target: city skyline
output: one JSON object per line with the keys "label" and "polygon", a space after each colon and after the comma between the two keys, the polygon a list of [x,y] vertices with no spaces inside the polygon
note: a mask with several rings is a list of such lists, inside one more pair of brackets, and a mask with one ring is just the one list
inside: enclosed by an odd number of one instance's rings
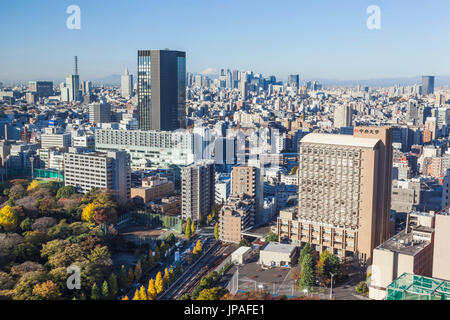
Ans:
{"label": "city skyline", "polygon": [[[94,4],[82,0],[77,3],[81,11],[81,30],[70,30],[66,27],[68,0],[57,5],[46,3],[35,4],[28,1],[20,1],[21,5],[25,3],[30,10],[22,11],[18,4],[7,3],[0,16],[0,30],[7,30],[8,46],[17,50],[5,50],[0,53],[0,78],[2,82],[21,81],[36,79],[62,79],[70,73],[70,63],[73,55],[80,56],[80,74],[92,80],[121,73],[127,66],[132,74],[136,74],[135,51],[143,49],[158,49],[167,48],[186,52],[190,56],[186,71],[207,74],[216,72],[225,66],[241,70],[255,70],[267,75],[273,74],[280,78],[287,78],[288,74],[300,74],[301,78],[356,80],[404,77],[415,77],[423,74],[450,75],[450,65],[442,64],[450,46],[445,42],[445,32],[450,26],[445,17],[450,5],[443,1],[435,1],[431,6],[417,1],[398,1],[394,4],[384,1],[377,3],[381,11],[381,30],[369,30],[366,25],[369,16],[366,11],[371,2],[335,4],[329,1],[314,3],[291,1],[273,4],[249,1],[239,6],[234,1],[206,6],[202,0],[187,5],[174,0],[177,10],[172,10],[165,4],[136,0],[126,5],[116,4],[112,8],[99,1]],[[424,46],[417,46],[414,38],[440,44],[431,50]],[[30,28],[43,36],[37,37],[26,33]],[[178,22],[167,25],[167,18]],[[115,54],[104,54],[110,50]],[[417,21],[424,22],[419,27]],[[38,9],[40,14],[33,15]]]}

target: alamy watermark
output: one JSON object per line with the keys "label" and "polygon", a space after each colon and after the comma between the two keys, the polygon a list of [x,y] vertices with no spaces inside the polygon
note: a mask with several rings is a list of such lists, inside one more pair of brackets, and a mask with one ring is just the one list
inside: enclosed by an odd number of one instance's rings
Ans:
{"label": "alamy watermark", "polygon": [[66,13],[71,15],[67,18],[66,23],[66,25],[69,30],[80,30],[81,28],[81,10],[79,6],[77,5],[69,5],[71,6],[67,7]]}
{"label": "alamy watermark", "polygon": [[377,5],[372,5],[368,7],[366,12],[369,16],[366,24],[368,29],[371,30],[380,30],[381,28],[381,10],[379,6]]}
{"label": "alamy watermark", "polygon": [[67,268],[67,274],[70,275],[68,278],[66,283],[69,290],[75,290],[73,289],[80,290],[81,288],[81,271],[79,267],[75,265],[72,265]]}

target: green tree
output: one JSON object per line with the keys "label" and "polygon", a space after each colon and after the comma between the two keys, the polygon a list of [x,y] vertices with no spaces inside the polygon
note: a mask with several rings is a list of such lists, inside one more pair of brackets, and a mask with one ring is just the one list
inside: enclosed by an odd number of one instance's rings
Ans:
{"label": "green tree", "polygon": [[110,298],[110,293],[109,289],[108,282],[105,280],[102,285],[102,298],[106,300]]}
{"label": "green tree", "polygon": [[153,266],[155,262],[155,261],[152,250],[149,251],[148,263],[150,268],[153,267]]}
{"label": "green tree", "polygon": [[270,232],[270,234],[266,237],[266,241],[269,242],[278,242],[278,235],[272,232]]}
{"label": "green tree", "polygon": [[315,285],[315,278],[314,261],[313,256],[310,254],[305,254],[303,257],[301,267],[301,271],[302,275],[300,281],[300,288],[304,289],[308,289]]}
{"label": "green tree", "polygon": [[119,275],[119,282],[120,288],[124,289],[128,287],[128,276],[124,265],[122,265],[121,268]]}
{"label": "green tree", "polygon": [[77,193],[77,189],[73,186],[65,186],[60,188],[59,188],[56,195],[56,200],[60,200],[62,198],[69,198],[73,195]]}
{"label": "green tree", "polygon": [[108,280],[108,284],[111,298],[115,298],[117,296],[118,292],[119,291],[117,278],[115,274],[113,273],[112,272]]}
{"label": "green tree", "polygon": [[100,289],[98,287],[97,283],[94,283],[91,290],[91,300],[100,300],[101,296]]}
{"label": "green tree", "polygon": [[302,265],[303,257],[307,255],[313,255],[315,250],[311,247],[309,243],[307,243],[302,249],[300,252],[299,260],[299,264]]}

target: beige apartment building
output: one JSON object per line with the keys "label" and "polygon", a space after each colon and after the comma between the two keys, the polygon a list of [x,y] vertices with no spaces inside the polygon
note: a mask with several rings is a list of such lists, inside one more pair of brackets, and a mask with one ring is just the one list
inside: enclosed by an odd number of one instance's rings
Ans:
{"label": "beige apartment building", "polygon": [[174,184],[166,178],[157,176],[152,176],[154,177],[149,177],[142,180],[142,186],[137,188],[131,188],[131,199],[138,198],[142,199],[145,204],[150,203],[148,202],[159,200],[165,197],[172,195],[174,191]]}
{"label": "beige apartment building", "polygon": [[396,279],[404,273],[406,273],[431,277],[433,261],[433,254],[434,232],[435,218],[434,214],[419,212],[412,212],[408,214],[406,229],[393,237],[376,248],[373,253],[373,263],[371,267],[371,278],[369,288],[369,298],[377,300],[382,300],[386,298],[386,288]]}
{"label": "beige apartment building", "polygon": [[283,212],[278,220],[278,232],[280,241],[288,238],[294,245],[303,245],[309,242],[317,251],[327,250],[342,257],[354,256],[364,261],[371,260],[373,248],[390,238],[390,216],[392,157],[392,128],[377,127],[375,128],[355,128],[355,136],[343,135],[320,134],[312,133],[301,139],[299,159],[299,201],[298,212]]}
{"label": "beige apartment building", "polygon": [[255,213],[255,199],[245,194],[243,195],[234,195],[230,196],[227,202],[222,208],[219,219],[219,237],[221,241],[235,243],[239,243],[242,238],[242,232],[249,229],[254,225]]}
{"label": "beige apartment building", "polygon": [[263,191],[264,185],[263,176],[260,168],[250,166],[240,165],[232,168],[231,179],[231,194],[236,195],[247,195],[255,198],[255,217],[254,224],[258,225],[258,224],[262,222],[263,208]]}

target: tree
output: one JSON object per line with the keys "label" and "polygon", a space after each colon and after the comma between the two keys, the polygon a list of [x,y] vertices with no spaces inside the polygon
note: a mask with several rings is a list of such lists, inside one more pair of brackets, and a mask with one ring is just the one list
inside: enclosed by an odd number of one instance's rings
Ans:
{"label": "tree", "polygon": [[300,281],[300,287],[303,289],[308,289],[315,285],[315,280],[314,263],[313,256],[310,254],[305,254],[302,259],[301,269],[302,275]]}
{"label": "tree", "polygon": [[31,192],[38,188],[40,185],[40,184],[37,180],[33,180],[30,184],[27,189],[28,192]]}
{"label": "tree", "polygon": [[140,290],[139,291],[140,300],[148,300],[147,294],[144,286],[141,286]]}
{"label": "tree", "polygon": [[56,200],[59,200],[63,198],[67,199],[71,197],[73,195],[77,193],[77,189],[73,186],[65,186],[58,189],[56,196]]}
{"label": "tree", "polygon": [[142,268],[140,260],[136,265],[134,272],[135,277],[136,281],[140,281],[139,280],[142,276]]}
{"label": "tree", "polygon": [[134,300],[141,300],[140,297],[140,291],[138,288],[135,292],[133,299]]}
{"label": "tree", "polygon": [[292,168],[290,173],[291,175],[295,175],[296,174],[298,170],[298,166],[296,166]]}
{"label": "tree", "polygon": [[248,240],[244,238],[244,239],[241,240],[239,244],[240,247],[251,247],[251,242]]}
{"label": "tree", "polygon": [[10,190],[8,194],[10,200],[15,201],[20,199],[24,197],[26,194],[24,186],[20,184],[15,184]]}
{"label": "tree", "polygon": [[110,295],[111,298],[115,298],[117,296],[119,288],[118,287],[118,283],[116,275],[113,273],[112,272],[108,280],[108,283]]}
{"label": "tree", "polygon": [[156,262],[160,261],[160,250],[158,246],[156,246],[155,250],[155,254],[154,259]]}
{"label": "tree", "polygon": [[214,231],[214,235],[216,240],[219,240],[219,225],[217,222],[215,225]]}
{"label": "tree", "polygon": [[191,224],[192,224],[191,218],[188,218],[186,225],[185,234],[185,236],[189,239],[191,238],[192,234]]}
{"label": "tree", "polygon": [[90,203],[83,209],[81,219],[82,217],[82,220],[87,222],[90,223],[94,222],[95,211],[95,207],[94,203]]}
{"label": "tree", "polygon": [[41,300],[56,300],[60,298],[61,294],[57,285],[53,282],[49,280],[43,283],[37,284],[34,287],[32,293],[36,296]]}
{"label": "tree", "polygon": [[148,263],[150,268],[154,265],[155,262],[152,250],[150,250],[149,253]]}
{"label": "tree", "polygon": [[271,231],[267,237],[266,236],[266,241],[269,242],[278,242],[278,235],[272,232]]}
{"label": "tree", "polygon": [[302,265],[302,263],[303,257],[309,254],[309,255],[313,255],[314,254],[314,250],[310,245],[308,242],[302,249],[300,253],[299,260],[299,264]]}
{"label": "tree", "polygon": [[174,279],[174,277],[175,275],[173,266],[171,266],[171,268],[169,270],[169,277],[171,283]]}
{"label": "tree", "polygon": [[128,296],[126,296],[122,298],[122,301],[129,301],[129,300]]}
{"label": "tree", "polygon": [[92,287],[91,294],[91,300],[100,300],[101,297],[100,290],[97,285],[97,283],[94,283]]}
{"label": "tree", "polygon": [[124,265],[122,265],[121,268],[119,275],[119,285],[121,289],[124,289],[128,287],[128,278],[126,270]]}
{"label": "tree", "polygon": [[193,251],[194,255],[196,255],[201,254],[202,250],[202,244],[200,240],[198,240],[195,246]]}
{"label": "tree", "polygon": [[102,295],[103,299],[109,299],[110,297],[110,293],[109,289],[108,282],[105,280],[102,285]]}
{"label": "tree", "polygon": [[17,211],[12,208],[11,206],[7,205],[1,209],[0,212],[0,226],[2,226],[4,230],[8,232],[13,230],[17,227],[19,219]]}
{"label": "tree", "polygon": [[213,301],[221,299],[226,292],[226,290],[222,288],[218,287],[217,288],[213,288],[207,289],[202,290],[199,294],[197,300],[208,300]]}
{"label": "tree", "polygon": [[157,292],[155,286],[155,282],[153,278],[149,280],[148,291],[148,299],[150,300],[154,300],[157,296]]}
{"label": "tree", "polygon": [[164,276],[163,281],[164,279],[164,285],[167,286],[169,285],[170,281],[170,277],[169,272],[167,268],[165,268],[164,272]]}
{"label": "tree", "polygon": [[194,235],[196,231],[195,225],[194,221],[192,221],[191,226],[191,234]]}
{"label": "tree", "polygon": [[133,269],[131,266],[128,273],[128,286],[132,286],[130,285],[132,284],[134,280],[134,276]]}
{"label": "tree", "polygon": [[164,287],[164,281],[161,272],[158,272],[157,277],[156,275],[155,286],[156,292],[158,295],[163,291]]}
{"label": "tree", "polygon": [[364,281],[362,282],[360,282],[356,288],[356,292],[360,294],[367,295],[369,293],[369,289],[366,282]]}

